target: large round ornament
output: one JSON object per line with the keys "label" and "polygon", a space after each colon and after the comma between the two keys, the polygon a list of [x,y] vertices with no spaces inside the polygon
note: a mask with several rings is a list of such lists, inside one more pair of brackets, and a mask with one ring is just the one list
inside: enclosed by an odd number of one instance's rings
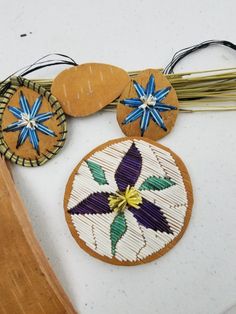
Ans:
{"label": "large round ornament", "polygon": [[85,157],[72,172],[66,187],[64,204],[67,223],[74,238],[83,249],[90,254],[108,263],[122,265],[134,265],[149,262],[161,256],[173,247],[182,236],[189,222],[193,201],[191,182],[186,168],[180,158],[169,149],[148,139],[138,138],[123,138],[110,141],[96,148]]}

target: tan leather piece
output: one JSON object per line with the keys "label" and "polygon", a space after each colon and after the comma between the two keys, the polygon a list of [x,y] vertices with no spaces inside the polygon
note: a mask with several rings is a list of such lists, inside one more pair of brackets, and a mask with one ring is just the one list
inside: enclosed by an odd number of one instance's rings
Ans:
{"label": "tan leather piece", "polygon": [[57,98],[66,114],[75,117],[81,117],[90,115],[100,110],[120,96],[124,88],[126,87],[130,80],[128,73],[122,69],[111,65],[96,63],[87,63],[67,69],[61,72],[53,81],[51,89],[53,95]]}

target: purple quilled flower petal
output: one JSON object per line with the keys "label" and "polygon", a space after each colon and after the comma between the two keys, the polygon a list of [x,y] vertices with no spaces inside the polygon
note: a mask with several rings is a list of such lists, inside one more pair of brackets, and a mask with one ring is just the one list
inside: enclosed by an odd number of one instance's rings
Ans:
{"label": "purple quilled flower petal", "polygon": [[134,186],[140,174],[142,165],[142,158],[140,153],[134,143],[133,143],[128,151],[121,161],[116,171],[115,175],[115,179],[117,183],[118,189],[121,191],[125,191],[128,185],[133,186]]}
{"label": "purple quilled flower petal", "polygon": [[169,234],[173,234],[173,232],[168,224],[168,223],[165,217],[161,211],[160,207],[157,206],[144,198],[143,199],[139,209],[132,208],[130,207],[129,209],[137,220],[139,224],[144,226],[144,227],[153,229],[155,231],[165,232]]}
{"label": "purple quilled flower petal", "polygon": [[112,211],[111,210],[108,203],[108,198],[110,194],[106,192],[98,192],[90,195],[85,199],[69,210],[67,211],[71,214],[78,214],[76,215],[83,214],[104,214],[109,213]]}

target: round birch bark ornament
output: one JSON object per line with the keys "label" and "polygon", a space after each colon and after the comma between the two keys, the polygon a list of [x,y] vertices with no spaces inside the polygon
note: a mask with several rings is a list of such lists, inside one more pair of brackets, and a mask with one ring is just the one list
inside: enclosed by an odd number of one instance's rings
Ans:
{"label": "round birch bark ornament", "polygon": [[138,138],[123,138],[110,141],[98,147],[88,154],[77,166],[72,173],[66,187],[64,202],[65,214],[70,231],[75,239],[82,248],[91,255],[108,263],[120,265],[134,265],[149,262],[163,255],[175,245],[182,236],[189,222],[193,201],[191,182],[186,168],[178,156],[167,148],[148,139]]}
{"label": "round birch bark ornament", "polygon": [[126,87],[120,97],[118,106],[117,107],[117,120],[124,134],[128,136],[143,136],[155,140],[162,138],[170,132],[174,125],[177,117],[179,105],[176,93],[170,83],[160,71],[152,69],[144,70],[134,78]]}
{"label": "round birch bark ornament", "polygon": [[100,110],[120,96],[124,88],[126,87],[130,80],[128,73],[122,69],[113,65],[94,63],[87,63],[67,69],[61,72],[53,81],[51,89],[52,92],[60,102],[66,114],[75,117],[81,117],[90,115]]}
{"label": "round birch bark ornament", "polygon": [[19,165],[32,167],[42,165],[56,155],[61,148],[63,147],[67,131],[65,115],[60,105],[55,97],[41,86],[33,82],[21,77],[12,78],[10,86],[0,98],[0,118],[1,122],[0,129],[0,151],[6,158]]}

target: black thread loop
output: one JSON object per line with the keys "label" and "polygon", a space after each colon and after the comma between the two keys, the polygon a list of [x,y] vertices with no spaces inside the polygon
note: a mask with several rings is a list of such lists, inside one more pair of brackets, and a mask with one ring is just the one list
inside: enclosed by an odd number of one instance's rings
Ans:
{"label": "black thread loop", "polygon": [[[47,67],[59,65],[65,65],[76,66],[78,65],[75,60],[68,56],[64,54],[58,53],[51,53],[53,54],[48,54],[40,58],[30,65],[22,68],[18,70],[10,75],[0,83],[0,96],[4,94],[9,87],[10,89],[11,83],[9,80],[12,76],[17,75],[22,77],[40,69]],[[47,59],[53,56],[56,57],[61,57],[58,59]]]}
{"label": "black thread loop", "polygon": [[212,45],[222,45],[230,48],[234,50],[236,50],[236,45],[229,41],[223,40],[207,40],[209,41],[205,41],[199,44],[184,48],[176,52],[173,57],[169,64],[167,65],[163,71],[164,74],[171,74],[175,73],[173,71],[176,65],[184,58],[192,53],[196,52],[197,51],[208,47]]}
{"label": "black thread loop", "polygon": [[[63,54],[57,53],[53,53],[44,56],[41,58],[37,60],[31,65],[25,69],[26,70],[21,73],[21,76],[24,76],[33,72],[40,69],[51,66],[58,65],[70,65],[75,66],[79,65],[75,62],[75,60],[68,56]],[[63,58],[65,59],[51,60],[41,61],[52,56],[58,56]]]}

